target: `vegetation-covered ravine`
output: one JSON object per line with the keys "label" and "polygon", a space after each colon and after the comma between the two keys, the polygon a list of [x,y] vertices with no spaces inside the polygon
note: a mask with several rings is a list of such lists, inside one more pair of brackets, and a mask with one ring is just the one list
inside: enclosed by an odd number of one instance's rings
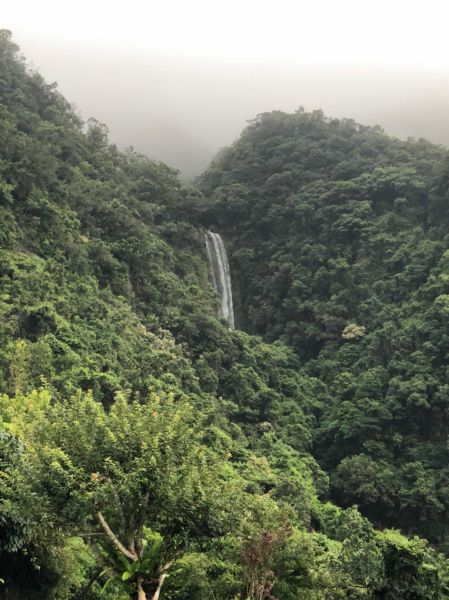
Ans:
{"label": "vegetation-covered ravine", "polygon": [[[431,600],[449,598],[448,486],[449,324],[448,151],[422,140],[404,142],[387,137],[378,129],[326,118],[320,113],[266,113],[251,123],[234,145],[220,153],[194,186],[183,185],[174,170],[130,150],[122,151],[109,142],[106,126],[92,119],[85,124],[56,88],[27,66],[7,30],[0,31],[0,599],[56,600],[331,600],[336,599]],[[209,276],[204,230],[219,231],[227,246],[233,283],[237,330],[217,318],[217,298]]]}

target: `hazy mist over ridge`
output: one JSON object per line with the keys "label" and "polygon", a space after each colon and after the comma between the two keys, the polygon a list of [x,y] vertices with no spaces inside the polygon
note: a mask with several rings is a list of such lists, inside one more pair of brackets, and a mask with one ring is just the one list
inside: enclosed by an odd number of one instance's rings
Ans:
{"label": "hazy mist over ridge", "polygon": [[[180,3],[174,3],[170,15],[164,5],[131,2],[142,14],[112,2],[110,8],[95,5],[92,16],[84,3],[72,15],[66,6],[56,5],[46,14],[29,4],[30,17],[19,20],[19,4],[5,2],[12,16],[0,25],[11,30],[27,61],[49,81],[56,81],[61,92],[75,105],[85,121],[92,116],[108,125],[111,140],[121,147],[128,146],[179,169],[185,178],[200,174],[219,149],[235,140],[246,123],[259,113],[274,110],[294,111],[301,105],[307,110],[323,109],[327,116],[352,118],[366,125],[380,125],[389,134],[401,137],[424,137],[434,142],[449,145],[449,121],[446,116],[449,103],[449,71],[444,62],[444,41],[435,30],[433,37],[425,37],[424,14],[413,13],[413,4],[400,2],[392,8],[383,1],[371,15],[371,28],[367,28],[366,6],[358,15],[355,3],[350,0],[339,13],[330,2],[318,2],[318,9],[300,3],[304,16],[300,33],[294,38],[294,14],[279,17],[286,32],[270,22],[276,9],[266,3],[253,24],[249,5],[215,3],[215,11],[207,13],[208,3],[197,3],[191,13]],[[144,48],[156,35],[161,22],[166,28],[152,49]],[[295,3],[281,2],[283,9],[297,11]],[[436,23],[442,22],[432,12],[430,2],[428,13]],[[394,49],[396,62],[389,64],[389,52]],[[422,49],[412,50],[421,34]],[[211,22],[198,22],[203,12]],[[120,31],[120,17],[129,19]],[[231,28],[231,16],[239,27]],[[252,22],[253,28],[245,32]]]}

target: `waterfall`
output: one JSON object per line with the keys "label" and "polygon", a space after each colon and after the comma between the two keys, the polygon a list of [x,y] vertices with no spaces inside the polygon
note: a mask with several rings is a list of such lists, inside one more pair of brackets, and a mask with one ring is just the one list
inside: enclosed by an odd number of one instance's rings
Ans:
{"label": "waterfall", "polygon": [[231,329],[234,329],[234,317],[232,293],[232,289],[229,264],[225,248],[221,236],[208,230],[205,235],[206,241],[206,247],[213,283],[220,300],[218,316],[228,322]]}

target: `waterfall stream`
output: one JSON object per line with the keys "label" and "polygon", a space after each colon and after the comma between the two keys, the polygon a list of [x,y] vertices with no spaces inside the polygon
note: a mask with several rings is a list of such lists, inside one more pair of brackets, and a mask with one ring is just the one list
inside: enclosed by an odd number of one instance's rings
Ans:
{"label": "waterfall stream", "polygon": [[205,235],[206,241],[206,249],[211,273],[214,286],[220,301],[219,305],[218,316],[228,322],[231,329],[235,329],[232,293],[232,289],[229,265],[225,247],[222,239],[219,234],[207,231]]}

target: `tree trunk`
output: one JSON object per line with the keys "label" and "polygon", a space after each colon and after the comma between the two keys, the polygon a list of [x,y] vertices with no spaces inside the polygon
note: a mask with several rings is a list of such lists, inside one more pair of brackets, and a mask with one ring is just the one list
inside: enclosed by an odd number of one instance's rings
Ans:
{"label": "tree trunk", "polygon": [[166,573],[164,573],[160,576],[158,586],[156,590],[153,595],[151,600],[159,600],[161,589],[164,581],[166,577]]}
{"label": "tree trunk", "polygon": [[147,600],[147,597],[142,584],[143,583],[143,579],[142,577],[138,577],[137,580],[137,594],[138,600]]}

